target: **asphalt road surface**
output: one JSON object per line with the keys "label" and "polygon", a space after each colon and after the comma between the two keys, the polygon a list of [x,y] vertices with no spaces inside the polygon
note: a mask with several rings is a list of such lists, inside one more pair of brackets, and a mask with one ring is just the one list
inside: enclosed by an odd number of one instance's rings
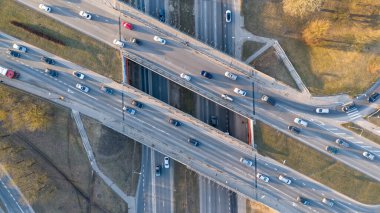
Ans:
{"label": "asphalt road surface", "polygon": [[[3,83],[19,88],[50,100],[70,107],[96,119],[118,131],[124,133],[137,129],[144,134],[135,133],[127,135],[132,138],[143,137],[138,141],[155,149],[188,166],[202,175],[207,176],[220,184],[244,195],[252,199],[256,197],[256,192],[259,201],[282,211],[302,212],[306,210],[324,212],[338,211],[351,212],[358,211],[362,212],[379,211],[379,207],[362,205],[270,159],[257,155],[257,162],[258,172],[268,175],[270,179],[269,183],[260,181],[255,191],[255,174],[253,168],[242,164],[239,160],[241,156],[252,160],[255,152],[246,145],[240,142],[165,104],[129,86],[124,87],[99,75],[25,44],[29,49],[28,54],[22,54],[21,58],[15,58],[8,55],[5,50],[14,42],[2,35],[0,39],[0,65],[21,72],[20,80],[13,80],[2,78]],[[134,116],[126,113],[124,117],[120,106],[125,105],[132,107],[130,103],[133,98],[145,104],[143,109],[136,108],[137,112]],[[296,203],[295,198],[301,194],[312,200],[310,206],[304,206]],[[57,60],[56,66],[47,65],[39,60],[42,55],[49,56]],[[286,174],[294,181],[290,186],[282,183],[276,178],[280,174]],[[336,205],[331,209],[321,203],[322,197],[327,197],[335,200]],[[47,66],[60,72],[57,79],[42,72]],[[106,94],[99,89],[103,83],[115,89],[115,95]],[[77,90],[74,86],[79,81],[90,88],[90,93],[85,93]],[[82,80],[77,79],[71,74],[73,70],[79,70],[86,74],[86,78]],[[179,127],[175,127],[167,122],[169,118],[175,118],[184,124]],[[194,147],[187,142],[187,138],[195,138],[201,142],[200,147]],[[58,95],[64,95],[65,101],[59,100]],[[124,95],[124,103],[121,102],[121,94],[122,90]]]}

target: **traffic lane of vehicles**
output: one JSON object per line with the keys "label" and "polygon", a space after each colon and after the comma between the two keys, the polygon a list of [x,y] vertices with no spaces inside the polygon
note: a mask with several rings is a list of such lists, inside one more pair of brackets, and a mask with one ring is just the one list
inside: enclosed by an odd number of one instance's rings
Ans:
{"label": "traffic lane of vehicles", "polygon": [[[342,154],[334,155],[330,155],[330,156],[347,165],[377,180],[380,180],[379,176],[380,171],[380,167],[376,159],[373,161],[368,160],[362,156],[363,148],[355,150],[351,148],[345,148],[346,152],[343,151]],[[336,138],[328,135],[326,131],[322,131],[319,129],[311,128],[301,128],[301,134],[293,135],[296,139],[309,146],[323,153],[326,153],[325,146],[334,144]],[[268,108],[261,109],[256,106],[256,114],[259,120],[265,121],[265,123],[276,123],[276,125],[270,124],[274,128],[282,130],[284,133],[288,133],[287,126],[291,121],[290,118],[285,120],[283,119],[278,119],[279,116],[285,114],[284,112],[271,110]],[[265,110],[265,118],[262,114],[262,110]]]}
{"label": "traffic lane of vehicles", "polygon": [[[97,103],[98,107],[103,108],[102,110],[106,110],[105,111],[109,110],[109,106],[108,108],[105,104],[101,104],[97,102],[93,102],[90,99],[90,104],[93,104],[95,106],[97,105],[94,103]],[[186,142],[186,136],[181,144],[183,144],[185,148],[184,150],[189,151],[188,146],[189,146]],[[178,136],[176,137],[171,138],[166,135],[163,137],[167,137],[169,141],[170,140],[178,141]],[[162,123],[161,126],[165,126],[164,124],[168,125],[167,124],[165,120],[161,120]],[[153,128],[148,128],[150,127],[146,128],[146,131],[155,131],[151,129]],[[210,147],[214,147],[218,145],[218,143],[216,143],[213,141],[214,144]],[[239,160],[234,157],[231,157],[236,161],[234,162],[239,163],[238,161]],[[231,149],[227,148],[227,151],[230,152],[230,150]],[[233,154],[236,155],[241,155],[241,151],[239,154]],[[128,122],[131,122],[136,119],[133,119]],[[198,150],[194,150],[198,153],[200,151]],[[203,156],[207,153],[203,153],[202,156]],[[116,111],[116,113],[120,113],[118,112]],[[81,101],[81,98],[77,98],[80,99]],[[252,178],[249,179],[252,180]],[[159,123],[158,125],[160,125]],[[145,126],[144,124],[143,126]]]}
{"label": "traffic lane of vehicles", "polygon": [[[282,119],[278,119],[286,123],[288,120],[288,125],[296,126],[301,130],[301,134],[306,131],[314,132],[313,136],[317,135],[326,141],[328,143],[323,143],[325,146],[330,145],[334,145],[340,148],[338,149],[342,149],[345,147],[339,145],[335,143],[336,139],[341,138],[346,134],[337,134],[334,132],[323,127],[320,121],[312,119],[306,119],[299,114],[293,115],[297,112],[291,112],[286,108],[282,107],[278,103],[276,110],[270,108],[266,108],[262,103],[256,103],[256,109],[266,109],[266,111],[270,111],[275,114],[278,114],[273,116],[282,116]],[[351,151],[358,151],[361,155],[362,152],[368,150],[358,145],[356,141],[352,141],[345,139],[351,146],[346,150]],[[304,120],[308,123],[307,127],[294,123],[293,119],[295,116]],[[350,154],[351,153],[346,153],[346,154],[356,158],[358,157],[357,152],[355,156]]]}

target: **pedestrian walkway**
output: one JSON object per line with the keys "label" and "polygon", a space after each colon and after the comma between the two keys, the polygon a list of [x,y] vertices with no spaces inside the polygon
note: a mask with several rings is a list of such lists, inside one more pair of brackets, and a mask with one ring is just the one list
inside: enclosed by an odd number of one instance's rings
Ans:
{"label": "pedestrian walkway", "polygon": [[363,118],[359,119],[358,119],[353,122],[358,125],[364,129],[365,129],[380,137],[380,127],[374,124]]}
{"label": "pedestrian walkway", "polygon": [[357,119],[362,117],[361,113],[360,113],[356,107],[351,108],[348,112],[347,110],[346,114],[348,115],[349,118],[349,121],[353,121]]}
{"label": "pedestrian walkway", "polygon": [[97,164],[88,138],[82,122],[78,111],[74,110],[72,110],[72,114],[77,125],[79,133],[80,133],[83,145],[85,149],[92,168],[95,173],[103,180],[105,184],[109,187],[123,200],[128,204],[128,213],[135,213],[135,197],[129,196],[126,195],[117,185],[100,170]]}

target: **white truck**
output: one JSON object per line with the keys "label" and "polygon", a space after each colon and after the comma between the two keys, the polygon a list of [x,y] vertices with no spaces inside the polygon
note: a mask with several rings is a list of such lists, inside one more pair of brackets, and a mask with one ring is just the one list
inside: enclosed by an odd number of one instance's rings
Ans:
{"label": "white truck", "polygon": [[4,67],[0,66],[0,74],[7,77],[11,79],[15,79],[19,77],[20,74],[14,71]]}

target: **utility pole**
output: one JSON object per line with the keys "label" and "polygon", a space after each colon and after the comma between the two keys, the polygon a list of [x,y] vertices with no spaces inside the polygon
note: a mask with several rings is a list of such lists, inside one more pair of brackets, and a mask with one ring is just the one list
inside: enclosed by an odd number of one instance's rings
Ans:
{"label": "utility pole", "polygon": [[256,153],[255,155],[255,159],[254,157],[255,161],[254,160],[255,164],[255,192],[256,202],[258,200],[257,195],[257,162]]}
{"label": "utility pole", "polygon": [[119,27],[119,41],[121,41],[121,20],[120,15],[121,17],[121,13],[119,13],[118,23]]}

